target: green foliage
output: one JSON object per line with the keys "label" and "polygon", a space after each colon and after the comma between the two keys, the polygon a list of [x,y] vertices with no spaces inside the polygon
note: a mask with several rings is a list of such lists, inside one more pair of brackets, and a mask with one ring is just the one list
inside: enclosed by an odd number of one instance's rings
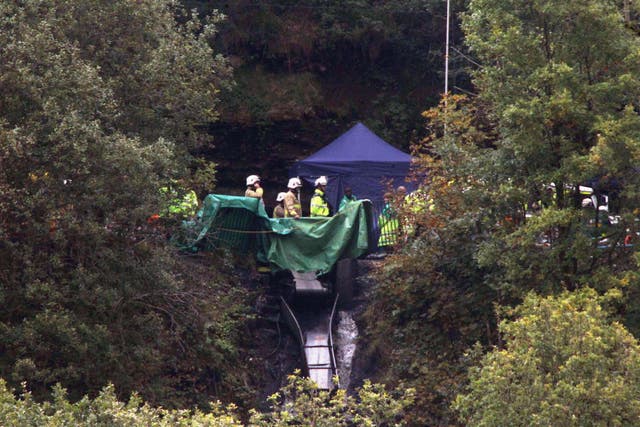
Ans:
{"label": "green foliage", "polygon": [[[456,421],[448,407],[464,380],[467,361],[462,358],[463,352],[477,341],[487,343],[497,339],[493,305],[503,297],[484,282],[491,271],[478,265],[476,254],[488,237],[485,228],[493,213],[482,209],[486,194],[468,189],[476,184],[474,174],[477,167],[485,163],[476,157],[482,144],[490,135],[490,123],[472,102],[462,97],[449,98],[448,123],[448,139],[439,138],[435,127],[433,138],[416,148],[417,172],[429,171],[419,193],[433,202],[434,208],[415,210],[398,201],[402,225],[411,224],[414,232],[409,233],[397,253],[387,259],[376,275],[378,285],[370,307],[366,311],[367,338],[374,358],[380,360],[381,379],[389,383],[399,383],[416,389],[416,410],[410,411],[408,418],[413,425],[450,425]],[[443,116],[435,109],[426,114],[435,123],[441,123]]]}
{"label": "green foliage", "polygon": [[636,339],[618,323],[611,321],[601,306],[596,292],[586,289],[575,293],[564,293],[556,297],[543,298],[531,293],[521,306],[512,312],[518,318],[501,322],[500,330],[505,340],[505,347],[494,349],[483,358],[481,366],[471,371],[471,383],[467,392],[458,396],[455,405],[467,426],[545,426],[552,425],[575,426],[616,425],[626,426],[637,425],[640,421],[640,349]]}
{"label": "green foliage", "polygon": [[200,158],[193,158],[191,168],[193,171],[188,183],[188,188],[193,190],[202,197],[204,197],[208,194],[213,193],[217,183],[217,163]]}
{"label": "green foliage", "polygon": [[18,397],[8,388],[5,380],[0,380],[0,424],[5,425],[36,426],[56,426],[71,425],[80,427],[87,426],[186,426],[239,427],[243,425],[260,426],[312,425],[319,426],[401,426],[406,424],[402,421],[403,411],[413,403],[413,390],[388,392],[383,386],[366,382],[355,397],[347,396],[343,389],[331,394],[325,391],[319,391],[313,381],[292,374],[286,387],[269,398],[273,410],[267,414],[253,411],[248,424],[242,423],[237,415],[237,409],[234,405],[222,406],[219,402],[211,403],[211,411],[189,410],[172,410],[151,406],[134,393],[126,404],[118,400],[113,385],[105,386],[93,400],[85,396],[76,402],[69,401],[65,390],[58,385],[54,387],[51,401],[38,403],[28,391],[24,390]]}
{"label": "green foliage", "polygon": [[414,393],[412,389],[387,391],[384,386],[366,381],[358,393],[357,397],[348,396],[345,390],[339,389],[331,393],[324,391],[318,391],[316,383],[309,379],[302,378],[297,375],[290,375],[288,384],[280,392],[270,396],[271,411],[267,413],[253,412],[250,424],[256,426],[268,426],[307,425],[332,427],[337,426],[401,426],[406,424],[401,420],[405,409],[414,403]]}
{"label": "green foliage", "polygon": [[[205,125],[217,118],[218,90],[227,86],[230,70],[224,58],[214,52],[210,45],[222,17],[215,12],[202,21],[184,11],[173,1],[144,1],[140,4],[125,2],[105,2],[101,0],[94,0],[56,8],[58,17],[53,23],[71,43],[77,44],[84,57],[99,68],[101,77],[112,91],[119,109],[116,127],[126,134],[140,137],[147,141],[153,141],[161,137],[190,146],[202,142],[203,134],[199,126]],[[184,23],[178,26],[177,20]]]}
{"label": "green foliage", "polygon": [[[488,155],[493,161],[491,166],[480,171],[477,178],[493,186],[486,189],[490,204],[503,207],[502,216],[513,218],[515,227],[494,230],[494,238],[480,251],[479,258],[483,267],[497,266],[492,281],[494,287],[511,287],[510,293],[534,289],[553,291],[560,287],[574,289],[595,276],[606,281],[590,285],[605,290],[616,282],[594,273],[603,268],[610,269],[613,277],[634,266],[628,251],[614,249],[623,238],[625,229],[635,230],[633,212],[640,201],[637,196],[638,180],[635,169],[640,119],[634,107],[640,91],[639,69],[640,39],[624,25],[620,9],[612,2],[596,0],[581,2],[535,2],[526,5],[520,1],[471,1],[464,19],[464,27],[471,50],[484,64],[475,74],[475,80],[488,114],[494,117],[498,132]],[[596,249],[598,239],[586,240],[594,234],[583,226],[588,221],[580,207],[577,185],[599,176],[602,190],[615,178],[622,189],[616,207],[623,219],[620,226],[608,236],[612,250]],[[556,210],[546,210],[532,221],[524,217],[526,207],[537,201]],[[555,182],[554,195],[544,200],[545,187]],[[546,235],[546,245],[539,245],[541,235]]]}
{"label": "green foliage", "polygon": [[[500,138],[496,141],[499,152],[510,155],[511,161],[500,165],[504,175],[513,179],[515,185],[528,189],[538,188],[546,183],[576,184],[610,169],[608,164],[599,169],[589,162],[588,155],[600,134],[612,124],[624,120],[624,107],[634,103],[640,88],[637,77],[640,43],[637,36],[624,27],[620,10],[608,1],[593,0],[582,2],[534,2],[530,5],[515,1],[491,1],[477,0],[471,2],[464,20],[467,43],[484,65],[475,75],[475,81],[483,99],[487,101],[500,127]],[[571,206],[567,199],[558,193],[557,205],[562,208]],[[635,135],[637,126],[624,127],[631,138]],[[623,135],[618,134],[618,144]]]}
{"label": "green foliage", "polygon": [[115,426],[119,427],[132,426],[172,426],[191,425],[217,427],[238,427],[242,425],[235,414],[235,407],[231,406],[224,408],[214,403],[211,413],[204,413],[200,411],[174,410],[155,408],[143,403],[138,396],[133,395],[127,404],[118,401],[113,385],[103,388],[95,399],[90,399],[86,396],[74,403],[68,400],[65,390],[56,385],[53,391],[53,398],[51,402],[37,403],[29,392],[25,391],[18,397],[13,394],[4,381],[0,379],[0,421],[3,425],[38,426],[48,427],[72,425],[80,427]]}
{"label": "green foliage", "polygon": [[[159,188],[169,176],[185,169],[184,152],[203,138],[196,126],[214,118],[217,92],[228,70],[223,59],[216,57],[208,42],[216,26],[183,17],[184,24],[177,24],[173,1],[67,1],[32,0],[0,3],[0,254],[0,298],[5,308],[0,316],[0,374],[15,386],[25,380],[38,400],[46,396],[52,385],[58,382],[69,388],[73,399],[96,392],[110,380],[123,396],[136,389],[152,403],[171,405],[206,402],[214,391],[224,395],[235,387],[233,379],[220,374],[237,360],[238,335],[231,333],[244,314],[238,303],[246,296],[232,291],[236,284],[213,269],[192,268],[166,244],[164,232],[146,224],[146,217],[159,210]],[[229,300],[214,300],[215,292],[225,292]],[[214,343],[206,342],[206,335],[216,335]]]}

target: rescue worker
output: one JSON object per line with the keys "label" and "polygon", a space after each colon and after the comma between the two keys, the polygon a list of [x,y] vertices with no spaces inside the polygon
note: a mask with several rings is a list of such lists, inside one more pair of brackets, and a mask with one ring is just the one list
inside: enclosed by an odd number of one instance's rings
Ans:
{"label": "rescue worker", "polygon": [[189,218],[195,216],[197,212],[199,204],[197,196],[194,190],[184,190],[177,181],[173,181],[167,186],[162,187],[159,191],[165,199],[165,206],[158,215],[160,217]]}
{"label": "rescue worker", "polygon": [[328,183],[326,176],[322,176],[315,180],[315,189],[314,194],[310,201],[310,217],[328,217],[330,214],[330,208],[325,196],[325,190]]}
{"label": "rescue worker", "polygon": [[420,188],[404,196],[402,213],[403,219],[402,226],[405,237],[405,239],[410,236],[416,236],[420,234],[420,221],[427,210],[431,211],[435,210],[435,206],[425,192]]}
{"label": "rescue worker", "polygon": [[392,193],[384,193],[384,199],[385,205],[378,219],[378,224],[380,231],[380,236],[378,242],[378,246],[381,247],[392,246],[397,243],[399,230],[399,221],[395,210],[392,205],[393,195]]}
{"label": "rescue worker", "polygon": [[273,218],[284,218],[285,216],[284,202],[286,194],[285,192],[279,192],[276,199],[277,204],[274,209],[273,212]]}
{"label": "rescue worker", "polygon": [[247,188],[245,192],[245,197],[250,197],[262,199],[264,191],[262,187],[261,188],[260,177],[257,175],[251,175],[246,178],[246,182]]}
{"label": "rescue worker", "polygon": [[357,200],[356,196],[352,194],[352,188],[348,186],[344,188],[344,195],[339,204],[339,208],[338,211],[341,211],[349,203]]}
{"label": "rescue worker", "polygon": [[302,214],[302,210],[298,195],[296,194],[295,190],[301,188],[302,184],[299,178],[295,177],[288,180],[288,190],[285,194],[284,199],[284,212],[286,217],[300,218]]}

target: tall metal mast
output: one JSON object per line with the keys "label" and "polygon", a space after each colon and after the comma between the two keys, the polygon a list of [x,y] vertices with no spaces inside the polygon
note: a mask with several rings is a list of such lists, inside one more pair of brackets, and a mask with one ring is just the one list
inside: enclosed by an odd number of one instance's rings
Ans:
{"label": "tall metal mast", "polygon": [[444,96],[444,135],[447,136],[447,120],[448,98],[448,85],[449,63],[449,44],[450,22],[450,0],[446,0],[446,32],[445,55],[445,73]]}
{"label": "tall metal mast", "polygon": [[446,33],[445,56],[445,83],[444,85],[445,103],[446,106],[446,96],[448,93],[448,84],[449,62],[449,47],[450,41],[449,43],[450,23],[450,0],[446,0]]}

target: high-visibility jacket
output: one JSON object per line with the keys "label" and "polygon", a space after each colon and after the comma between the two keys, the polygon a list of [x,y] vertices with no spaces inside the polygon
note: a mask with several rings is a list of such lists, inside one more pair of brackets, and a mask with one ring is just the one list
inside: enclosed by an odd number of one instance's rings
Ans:
{"label": "high-visibility jacket", "polygon": [[313,217],[325,217],[329,216],[330,212],[329,205],[325,198],[325,192],[318,188],[316,188],[313,197],[311,198],[310,205],[310,215]]}
{"label": "high-visibility jacket", "polygon": [[436,208],[433,203],[422,190],[419,189],[405,196],[403,203],[404,203],[403,216],[403,232],[407,235],[412,235],[415,230],[415,225],[419,217],[423,215],[427,210],[432,211]]}
{"label": "high-visibility jacket", "polygon": [[298,217],[302,216],[302,211],[301,204],[296,195],[291,189],[285,195],[284,201],[284,205],[285,217],[293,217],[298,216]]}
{"label": "high-visibility jacket", "polygon": [[399,225],[399,221],[396,213],[391,206],[387,203],[384,208],[378,219],[378,225],[380,229],[380,236],[378,242],[378,247],[395,245],[398,241]]}
{"label": "high-visibility jacket", "polygon": [[160,191],[164,196],[170,198],[166,207],[160,212],[160,216],[174,216],[187,217],[194,216],[198,209],[198,199],[195,191],[191,190],[187,191],[182,198],[178,198],[176,189],[169,187],[162,187]]}

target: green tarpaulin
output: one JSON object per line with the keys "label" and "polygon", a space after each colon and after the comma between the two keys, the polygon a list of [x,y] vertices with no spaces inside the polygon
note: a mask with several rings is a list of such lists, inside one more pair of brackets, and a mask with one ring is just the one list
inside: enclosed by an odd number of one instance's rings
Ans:
{"label": "green tarpaulin", "polygon": [[280,268],[301,272],[315,272],[322,274],[329,272],[335,263],[341,258],[357,258],[369,251],[369,234],[371,227],[371,204],[368,200],[355,201],[332,217],[326,218],[275,219],[269,218],[260,200],[255,198],[210,194],[204,200],[199,219],[186,225],[192,238],[187,241],[185,246],[205,250],[224,247],[245,252],[254,252],[260,261],[268,262]]}

